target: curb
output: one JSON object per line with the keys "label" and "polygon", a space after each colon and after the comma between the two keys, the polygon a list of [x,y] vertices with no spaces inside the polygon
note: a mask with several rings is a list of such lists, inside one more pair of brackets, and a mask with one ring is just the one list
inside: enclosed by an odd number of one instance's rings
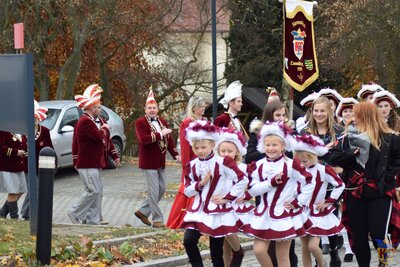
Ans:
{"label": "curb", "polygon": [[93,241],[93,244],[96,245],[105,245],[103,244],[112,245],[117,245],[121,244],[126,241],[134,240],[140,238],[151,236],[153,236],[157,234],[160,234],[168,232],[170,230],[162,230],[160,231],[156,231],[145,233],[140,234],[132,236],[121,237],[117,238],[102,240]]}
{"label": "curb", "polygon": [[[189,264],[189,260],[187,256],[188,255],[179,255],[181,256],[177,256],[166,258],[160,259],[147,262],[136,263],[131,265],[124,265],[124,267],[176,267],[182,265]],[[255,241],[251,241],[240,244],[242,245],[243,250],[247,251],[252,249],[254,242]],[[203,260],[211,255],[209,250],[206,250],[201,252],[201,257],[202,255]]]}

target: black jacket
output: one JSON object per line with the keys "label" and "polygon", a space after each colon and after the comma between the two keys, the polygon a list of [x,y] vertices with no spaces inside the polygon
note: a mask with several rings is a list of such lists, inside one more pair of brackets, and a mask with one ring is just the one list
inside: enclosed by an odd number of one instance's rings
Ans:
{"label": "black jacket", "polygon": [[372,179],[376,179],[379,190],[379,194],[382,195],[387,191],[396,187],[395,175],[400,174],[400,137],[395,134],[384,134],[381,136],[382,140],[380,150],[378,150],[371,145],[369,153],[369,158],[364,168],[357,163],[354,151],[356,149],[350,149],[350,145],[347,137],[344,137],[335,147],[331,149],[327,160],[329,164],[339,166],[343,168],[343,173],[342,178],[345,183],[348,184],[348,180],[354,175],[355,171],[359,173],[364,173],[367,180]]}
{"label": "black jacket", "polygon": [[248,142],[247,151],[245,157],[245,163],[248,164],[252,162],[253,161],[257,161],[265,157],[265,153],[260,153],[257,149],[258,140],[257,135],[256,133],[250,133],[250,134]]}

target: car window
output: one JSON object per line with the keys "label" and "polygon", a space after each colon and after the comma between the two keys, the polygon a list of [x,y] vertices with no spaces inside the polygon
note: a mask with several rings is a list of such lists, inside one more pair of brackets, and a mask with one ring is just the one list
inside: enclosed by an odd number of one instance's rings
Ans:
{"label": "car window", "polygon": [[52,130],[53,129],[60,114],[61,110],[62,109],[51,109],[49,108],[47,112],[47,116],[44,120],[39,123],[44,126],[50,130]]}
{"label": "car window", "polygon": [[61,122],[60,125],[59,129],[62,129],[65,125],[69,125],[73,127],[75,127],[76,122],[79,120],[79,114],[78,109],[77,107],[74,107],[70,108],[65,112]]}
{"label": "car window", "polygon": [[107,112],[102,108],[101,112],[100,117],[106,121],[110,120],[109,119],[109,116]]}

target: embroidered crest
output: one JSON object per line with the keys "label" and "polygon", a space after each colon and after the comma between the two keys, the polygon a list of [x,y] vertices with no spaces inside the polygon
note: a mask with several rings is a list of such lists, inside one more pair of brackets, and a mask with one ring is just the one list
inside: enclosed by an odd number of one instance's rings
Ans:
{"label": "embroidered crest", "polygon": [[291,33],[293,36],[294,37],[293,42],[293,47],[294,53],[299,60],[302,58],[304,49],[304,40],[306,36],[306,35],[305,31],[301,31],[299,27],[297,31],[292,31]]}

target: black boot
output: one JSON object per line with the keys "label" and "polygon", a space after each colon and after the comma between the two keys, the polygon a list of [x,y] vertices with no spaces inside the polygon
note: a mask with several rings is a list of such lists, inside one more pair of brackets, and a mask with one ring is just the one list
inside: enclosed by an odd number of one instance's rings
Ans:
{"label": "black boot", "polygon": [[336,250],[332,250],[328,253],[330,253],[330,267],[341,267],[341,261],[339,255],[338,249],[334,249]]}
{"label": "black boot", "polygon": [[239,251],[236,252],[232,251],[233,255],[231,262],[230,267],[240,267],[242,263],[242,261],[244,257],[244,251],[241,246],[239,250]]}
{"label": "black boot", "polygon": [[11,219],[17,219],[19,218],[18,211],[18,206],[17,201],[13,201],[15,202],[8,202],[9,210]]}
{"label": "black boot", "polygon": [[2,218],[6,218],[9,212],[8,202],[6,200],[3,206],[0,210],[0,217]]}

